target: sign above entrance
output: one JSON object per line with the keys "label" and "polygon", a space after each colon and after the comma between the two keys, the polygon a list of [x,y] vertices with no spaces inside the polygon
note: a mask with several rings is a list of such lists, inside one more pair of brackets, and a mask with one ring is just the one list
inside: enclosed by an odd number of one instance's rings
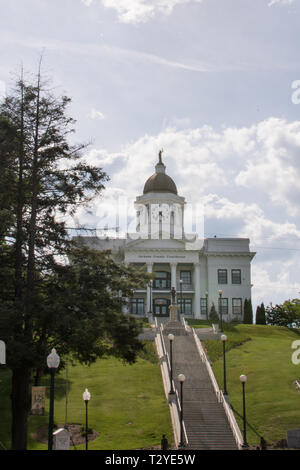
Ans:
{"label": "sign above entrance", "polygon": [[188,258],[184,255],[152,255],[138,255],[138,258],[149,259],[185,259]]}

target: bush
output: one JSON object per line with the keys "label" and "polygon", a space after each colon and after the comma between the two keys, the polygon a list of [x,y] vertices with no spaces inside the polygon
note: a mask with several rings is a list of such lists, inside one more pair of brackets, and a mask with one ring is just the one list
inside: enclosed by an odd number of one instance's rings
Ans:
{"label": "bush", "polygon": [[209,320],[213,323],[217,322],[219,321],[219,317],[216,311],[214,303],[213,302],[211,309],[210,308]]}
{"label": "bush", "polygon": [[266,325],[266,321],[265,308],[263,303],[259,306],[257,306],[256,315],[256,324],[265,325]]}
{"label": "bush", "polygon": [[253,316],[251,299],[245,299],[244,306],[244,324],[253,324]]}

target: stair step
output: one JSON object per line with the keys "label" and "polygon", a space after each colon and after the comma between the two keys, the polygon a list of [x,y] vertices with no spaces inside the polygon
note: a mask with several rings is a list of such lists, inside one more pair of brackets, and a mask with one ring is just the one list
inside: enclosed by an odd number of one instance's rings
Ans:
{"label": "stair step", "polygon": [[[173,375],[175,386],[180,397],[180,385],[177,379],[178,373],[183,373],[186,378],[183,387],[183,417],[189,445],[188,448],[193,449],[213,450],[238,449],[225,412],[222,404],[219,403],[205,364],[201,361],[193,336],[190,334],[186,336],[176,336],[173,342]],[[169,340],[165,339],[165,344],[167,351],[169,348]]]}

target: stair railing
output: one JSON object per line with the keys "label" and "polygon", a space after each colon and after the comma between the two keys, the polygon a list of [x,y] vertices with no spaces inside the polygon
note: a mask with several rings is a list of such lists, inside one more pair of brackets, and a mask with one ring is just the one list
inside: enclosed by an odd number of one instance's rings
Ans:
{"label": "stair railing", "polygon": [[196,345],[202,361],[205,365],[207,369],[209,375],[219,403],[222,403],[225,412],[234,437],[238,447],[240,449],[242,448],[243,440],[241,432],[237,423],[233,412],[226,400],[222,392],[219,387],[215,377],[209,361],[200,341],[196,333],[194,327],[192,330]]}
{"label": "stair railing", "polygon": [[192,330],[196,345],[202,361],[206,366],[209,375],[216,395],[219,403],[223,402],[222,401],[222,396],[218,384],[216,380],[210,364],[207,358],[206,354],[198,337],[195,332],[195,331],[194,327]]}
{"label": "stair railing", "polygon": [[[173,390],[175,390],[175,400],[170,399],[169,393],[171,384],[170,379],[170,360],[169,355],[166,348],[163,333],[163,327],[164,326],[160,325],[160,329],[159,334],[160,332],[161,353],[163,354],[165,360],[164,362],[165,368],[162,364],[162,372],[167,375],[163,381],[165,388],[165,394],[169,399],[169,403],[173,412],[174,425],[173,428],[175,429],[174,436],[175,434],[176,446],[178,447],[180,440],[180,415],[181,409],[179,396],[178,391],[175,386],[174,379],[172,382],[173,386]],[[186,446],[188,446],[188,439],[184,419],[183,421],[183,430]],[[175,407],[172,407],[173,402],[175,405]]]}

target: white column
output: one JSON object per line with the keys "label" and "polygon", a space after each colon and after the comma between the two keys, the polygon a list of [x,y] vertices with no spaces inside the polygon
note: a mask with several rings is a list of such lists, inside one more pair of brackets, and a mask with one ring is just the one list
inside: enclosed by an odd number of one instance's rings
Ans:
{"label": "white column", "polygon": [[[147,294],[146,309],[147,309],[146,313],[147,315],[150,310],[152,311],[152,308],[153,302],[151,298],[153,295],[153,290],[152,288],[152,293],[149,285],[147,285]],[[147,263],[147,271],[148,273],[152,273],[153,263]],[[151,304],[152,302],[152,306]]]}
{"label": "white column", "polygon": [[176,281],[177,264],[178,263],[171,263],[171,288],[174,287],[176,291],[177,288],[176,283]]}
{"label": "white column", "polygon": [[195,290],[194,299],[194,312],[195,318],[200,318],[201,314],[200,305],[200,295],[201,297],[200,290],[200,263],[194,263],[194,292]]}

